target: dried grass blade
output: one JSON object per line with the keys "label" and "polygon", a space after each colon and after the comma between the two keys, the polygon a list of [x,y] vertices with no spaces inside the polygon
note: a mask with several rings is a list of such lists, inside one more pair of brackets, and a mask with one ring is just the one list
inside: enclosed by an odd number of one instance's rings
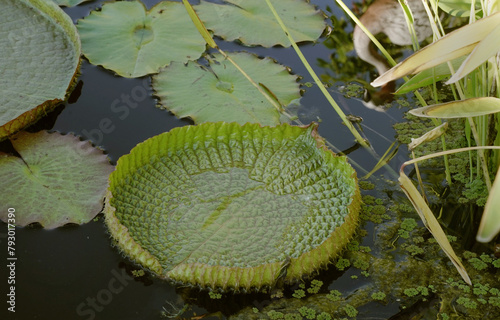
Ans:
{"label": "dried grass blade", "polygon": [[436,240],[451,261],[455,266],[457,270],[467,284],[472,285],[471,281],[464,267],[456,255],[439,223],[410,179],[406,176],[401,169],[399,181],[402,189],[412,203],[417,212],[427,228]]}

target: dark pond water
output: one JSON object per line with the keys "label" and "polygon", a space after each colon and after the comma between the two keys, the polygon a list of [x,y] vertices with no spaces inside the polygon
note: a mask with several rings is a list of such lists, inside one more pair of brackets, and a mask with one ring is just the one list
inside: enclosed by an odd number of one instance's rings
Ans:
{"label": "dark pond water", "polygon": [[[6,303],[0,309],[0,319],[159,319],[162,307],[181,308],[185,303],[175,286],[148,276],[132,279],[130,273],[137,268],[112,246],[102,219],[79,226],[68,226],[49,231],[36,227],[20,228],[16,229],[16,247],[18,260],[16,271],[16,315],[6,314]],[[55,130],[65,133],[72,132],[92,141],[106,150],[113,163],[138,143],[148,138],[176,127],[191,124],[190,120],[181,120],[169,113],[155,108],[156,103],[150,87],[150,78],[128,79],[114,76],[111,72],[83,61],[77,90],[70,101],[40,123],[39,128]],[[402,118],[402,111],[394,106],[385,113],[367,109],[359,100],[345,98],[335,86],[330,90],[338,103],[346,112],[363,118],[364,132],[379,155],[383,154],[394,139],[393,123]],[[300,114],[305,122],[321,117],[321,121],[319,133],[340,150],[349,149],[353,144],[353,138],[317,87],[306,88],[301,104]],[[293,72],[304,77],[301,83],[312,81],[293,50],[280,48],[246,48],[233,43],[218,41],[221,47],[227,51],[246,50],[262,56],[269,56],[292,68]],[[227,299],[220,301],[194,303],[185,317],[206,313],[206,308],[213,312],[219,308],[228,312],[236,312],[245,306],[258,304],[266,300],[266,296],[255,295],[248,298]],[[332,50],[323,45],[321,39],[318,43],[302,45],[301,48],[317,73],[333,75],[329,69],[320,67],[319,59],[330,62]],[[357,319],[386,319],[398,312],[398,304],[370,305]],[[351,281],[349,273],[343,274],[337,271],[332,271],[324,277],[329,281],[328,286],[349,293]],[[359,166],[369,171],[377,161],[371,154],[361,148],[356,150],[349,155]],[[100,7],[103,1],[94,1],[65,11],[75,20],[86,16],[91,9]],[[117,101],[122,100],[124,96],[130,97],[137,106],[125,108],[118,112],[110,107]],[[0,237],[2,264],[6,261],[5,239],[6,224],[0,223]],[[312,1],[325,11],[328,5],[335,14],[341,15],[334,1]],[[6,268],[2,267],[1,286],[2,298],[6,298]],[[395,171],[406,157],[403,149],[391,164]],[[370,71],[358,70],[359,77],[366,78]],[[144,1],[149,7],[159,1]],[[382,169],[388,178],[393,178],[386,169]],[[103,130],[103,121],[108,123]]]}

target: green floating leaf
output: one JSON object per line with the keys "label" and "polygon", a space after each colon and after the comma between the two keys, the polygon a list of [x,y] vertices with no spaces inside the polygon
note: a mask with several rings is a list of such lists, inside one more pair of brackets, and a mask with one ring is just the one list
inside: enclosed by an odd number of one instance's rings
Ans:
{"label": "green floating leaf", "polygon": [[479,116],[500,112],[500,99],[493,97],[483,97],[479,98],[472,98],[464,100],[456,101],[417,108],[409,111],[412,114],[419,117],[440,118],[461,118]]}
{"label": "green floating leaf", "polygon": [[0,217],[1,221],[7,221],[8,208],[14,208],[16,212],[16,225],[23,226],[37,222],[47,229],[55,228],[68,223],[82,224],[91,220],[102,210],[103,200],[107,185],[107,179],[113,168],[102,151],[95,148],[87,141],[80,141],[78,137],[42,131],[34,134],[25,132],[19,133],[11,139],[13,146],[22,158],[0,152],[0,188],[2,192],[2,201],[0,205]]}
{"label": "green floating leaf", "polygon": [[64,100],[68,89],[73,86],[80,59],[80,42],[77,31],[71,19],[53,1],[35,0],[2,0],[0,6],[0,140],[18,131],[42,117],[59,102]]}
{"label": "green floating leaf", "polygon": [[[288,48],[291,44],[283,31],[276,21],[264,0],[226,0],[224,4],[217,4],[202,0],[195,8],[200,18],[205,24],[207,28],[213,30],[215,34],[228,41],[239,40],[246,45],[260,45],[266,47],[278,45]],[[279,0],[273,4],[296,42],[309,41],[314,41],[318,39],[326,26],[323,15],[305,0]]]}
{"label": "green floating leaf", "polygon": [[344,157],[335,155],[325,147],[324,139],[318,136],[315,125],[304,127],[291,126],[287,124],[274,127],[263,127],[258,124],[223,123],[219,122],[177,128],[149,139],[139,144],[127,155],[120,158],[116,169],[111,175],[105,209],[106,222],[112,235],[126,254],[162,278],[205,287],[240,290],[249,290],[272,286],[278,281],[292,281],[322,268],[340,253],[350,240],[356,228],[360,206],[360,196],[355,172]]}
{"label": "green floating leaf", "polygon": [[54,2],[60,6],[72,7],[84,2],[93,1],[91,0],[53,0]]}
{"label": "green floating leaf", "polygon": [[205,50],[206,43],[193,24],[184,6],[180,2],[164,1],[159,3],[147,11],[143,3],[136,1],[121,1],[104,4],[101,11],[93,11],[88,17],[79,21],[77,26],[81,36],[83,52],[92,64],[101,65],[106,68],[114,71],[121,76],[133,78],[157,72],[160,68],[169,64],[173,61],[179,61],[184,62],[198,59]]}
{"label": "green floating leaf", "polygon": [[[190,117],[197,123],[222,121],[243,123],[250,122],[257,122],[263,125],[275,125],[280,123],[280,113],[233,65],[219,54],[215,54],[210,66],[206,67],[191,61],[186,65],[182,63],[173,63],[153,77],[152,85],[159,99],[159,107],[168,109],[180,118]],[[297,77],[290,74],[285,67],[277,64],[269,58],[259,59],[254,55],[246,53],[233,53],[228,55],[257,83],[263,83],[278,99],[282,105],[289,105],[291,101],[300,97],[299,85],[296,81]]]}

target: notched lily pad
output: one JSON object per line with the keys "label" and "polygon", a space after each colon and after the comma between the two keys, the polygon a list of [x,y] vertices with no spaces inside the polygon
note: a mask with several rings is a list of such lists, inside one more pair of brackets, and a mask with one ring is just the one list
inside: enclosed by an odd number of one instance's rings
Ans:
{"label": "notched lily pad", "polygon": [[[223,121],[243,124],[247,122],[255,122],[265,125],[275,125],[280,124],[280,113],[229,61],[224,59],[220,54],[215,54],[208,68],[191,60],[187,65],[180,63],[173,63],[153,77],[152,84],[157,96],[160,98],[158,107],[167,109],[180,118],[189,117],[193,119],[195,123]],[[262,83],[277,97],[281,104],[286,105],[290,104],[292,100],[300,98],[300,91],[296,76],[290,74],[285,68],[268,58],[260,59],[253,55],[246,53],[233,53],[228,55],[257,83]]]}
{"label": "notched lily pad", "polygon": [[335,155],[325,147],[324,141],[316,132],[316,125],[297,127],[286,124],[274,127],[262,127],[258,124],[223,123],[219,122],[177,128],[149,139],[135,147],[131,153],[120,158],[115,171],[111,174],[105,209],[106,222],[113,237],[126,254],[161,278],[204,287],[239,290],[256,290],[273,286],[279,281],[290,282],[316,271],[334,259],[352,237],[358,222],[360,198],[355,172],[344,157]]}
{"label": "notched lily pad", "polygon": [[[271,47],[275,45],[280,45],[288,48],[291,44],[264,0],[225,0],[223,5],[202,0],[195,10],[208,29],[213,30],[215,34],[229,41],[239,40],[246,45],[260,45],[266,47]],[[295,42],[314,41],[318,39],[326,26],[323,15],[310,4],[303,0],[282,0],[273,1],[273,5],[290,32]]]}
{"label": "notched lily pad", "polygon": [[75,82],[80,60],[80,42],[77,31],[71,19],[53,1],[39,0],[2,0],[0,6],[0,141],[32,123],[54,108],[57,103],[64,100],[68,91]]}
{"label": "notched lily pad", "polygon": [[99,65],[111,70],[124,77],[134,78],[157,72],[160,68],[169,64],[173,61],[185,62],[189,60],[197,60],[205,50],[205,42],[193,24],[182,3],[169,1],[162,1],[147,11],[143,3],[136,1],[121,1],[104,4],[101,11],[94,11],[87,17],[79,21],[77,26],[81,36],[83,52],[92,64]]}
{"label": "notched lily pad", "polygon": [[91,220],[102,210],[105,191],[107,187],[107,179],[113,168],[101,150],[95,148],[87,141],[80,141],[78,137],[70,134],[66,135],[42,131],[37,133],[20,132],[11,139],[14,148],[20,154],[21,158],[13,155],[0,152],[0,188],[2,192],[2,201],[0,205],[0,220],[7,221],[8,208],[13,207],[16,211],[16,225],[23,226],[37,222],[47,229],[55,228],[68,223],[82,224]]}

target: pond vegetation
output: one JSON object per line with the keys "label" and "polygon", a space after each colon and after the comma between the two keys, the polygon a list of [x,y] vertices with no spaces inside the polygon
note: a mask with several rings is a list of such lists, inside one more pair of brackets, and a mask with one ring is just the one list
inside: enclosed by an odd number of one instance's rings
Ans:
{"label": "pond vegetation", "polygon": [[[194,287],[176,286],[177,294],[183,298],[182,308],[165,301],[161,315],[168,318],[198,319],[194,305],[205,309],[204,318],[254,319],[366,319],[372,310],[380,310],[379,318],[404,319],[500,319],[500,260],[493,244],[500,229],[498,168],[500,91],[499,66],[500,7],[498,1],[468,1],[426,2],[413,13],[414,6],[395,1],[389,4],[406,21],[415,54],[403,60],[400,49],[390,45],[390,40],[374,41],[389,65],[396,64],[390,54],[403,61],[392,68],[378,68],[379,75],[358,72],[366,64],[352,54],[353,44],[349,30],[355,29],[358,41],[368,30],[382,30],[353,23],[354,13],[339,0],[326,6],[322,12],[304,0],[214,1],[162,1],[149,8],[140,1],[109,1],[75,23],[50,0],[23,0],[0,5],[17,24],[0,24],[10,36],[0,38],[4,59],[0,65],[11,77],[2,81],[11,89],[0,92],[0,137],[3,141],[0,168],[4,188],[21,193],[10,186],[24,180],[22,196],[29,199],[23,208],[16,194],[3,193],[8,199],[1,206],[0,218],[5,222],[8,207],[16,207],[19,214],[18,227],[35,222],[49,229],[68,223],[82,224],[94,219],[103,203],[106,180],[111,170],[101,151],[70,135],[40,131],[38,141],[23,130],[75,92],[81,52],[87,61],[119,76],[131,78],[150,76],[158,107],[193,122],[198,129],[226,125],[217,122],[255,123],[256,133],[227,132],[213,141],[232,139],[228,144],[211,142],[209,132],[192,136],[197,129],[176,129],[138,145],[130,154],[121,158],[111,178],[107,198],[107,223],[114,238],[129,237],[120,243],[123,251],[146,267],[148,273],[136,266],[130,272],[137,279],[150,279],[155,275]],[[200,172],[179,175],[175,181],[209,179],[222,180],[222,189],[233,189],[233,181],[244,181],[238,196],[254,195],[264,182],[266,191],[286,196],[294,194],[279,184],[278,170],[305,167],[299,172],[309,179],[314,170],[330,173],[317,181],[332,179],[340,168],[318,169],[315,157],[342,162],[357,147],[378,162],[374,168],[362,168],[351,159],[361,178],[362,200],[359,228],[344,230],[346,213],[325,234],[343,233],[341,244],[324,242],[337,250],[321,250],[315,235],[289,231],[290,243],[296,245],[296,237],[313,238],[300,253],[272,245],[272,257],[264,261],[272,267],[262,271],[261,281],[234,278],[229,269],[222,272],[227,282],[212,281],[213,254],[191,261],[186,246],[205,242],[203,230],[211,228],[236,198],[230,194],[203,206],[215,205],[216,210],[201,223],[201,232],[189,232],[198,240],[171,244],[161,240],[175,237],[162,229],[147,236],[135,231],[138,227],[152,229],[146,216],[185,196],[174,190],[165,195],[147,183],[164,179],[164,170],[141,171],[181,152],[191,155],[180,160],[185,163],[196,160]],[[388,150],[377,150],[364,132],[363,119],[348,114],[334,98],[336,91],[372,102],[365,105],[383,113],[388,107],[408,110],[406,121],[395,124],[397,139]],[[313,139],[317,124],[305,128],[299,109],[302,92],[312,88],[323,94],[345,127],[342,140],[354,141],[354,148],[340,153],[334,140]],[[305,82],[279,61],[245,52],[230,52],[218,44],[222,39],[243,46],[293,47],[312,82]],[[254,170],[229,151],[236,168],[203,167],[232,147],[240,143],[239,153],[251,152],[253,161],[262,154],[272,172],[262,171],[250,180],[241,178],[241,170]],[[358,216],[357,180],[348,167],[349,190],[318,202],[344,200],[340,206]],[[308,61],[302,52],[304,42],[320,42],[334,51],[330,60]],[[291,142],[268,133],[279,128],[308,132],[309,144],[300,137]],[[408,145],[410,160],[404,162],[397,176],[390,164],[400,145]],[[127,227],[113,225],[112,201],[122,202]],[[168,156],[156,143],[162,137],[182,132]],[[419,42],[429,33],[415,28],[427,16],[433,39],[421,50]],[[82,205],[62,206],[73,192],[83,197]],[[313,182],[304,183],[323,196],[330,188]],[[227,267],[249,267],[242,257],[235,257]],[[140,202],[127,189],[139,179]],[[290,146],[291,160],[282,160],[280,144]],[[19,23],[34,9],[39,17],[30,24]],[[304,231],[319,232],[312,220],[303,222]],[[140,240],[155,256],[145,255],[136,245]],[[146,215],[140,218],[131,207],[139,203]],[[317,75],[312,63],[333,71]],[[111,131],[112,123],[100,121],[101,132]],[[46,41],[30,41],[43,28]],[[307,255],[318,248],[320,263]],[[209,273],[192,266],[212,265]],[[76,5],[82,1],[56,1],[63,5]],[[57,175],[59,168],[67,168],[70,175]],[[239,293],[240,284],[254,294]],[[223,251],[215,263],[226,263]],[[358,17],[367,7],[357,4]],[[414,73],[403,85],[398,79]],[[310,195],[305,194],[300,201],[309,203]],[[42,189],[52,196],[39,198]],[[411,165],[415,168],[407,175],[404,168]],[[392,173],[385,176],[378,174],[384,169]],[[45,81],[46,74],[59,81]],[[11,95],[18,88],[25,95]],[[176,274],[169,269],[181,265]],[[379,92],[371,86],[385,86]],[[325,146],[337,151],[335,157]],[[14,165],[19,175],[11,175]],[[312,209],[323,213],[321,205]]]}

